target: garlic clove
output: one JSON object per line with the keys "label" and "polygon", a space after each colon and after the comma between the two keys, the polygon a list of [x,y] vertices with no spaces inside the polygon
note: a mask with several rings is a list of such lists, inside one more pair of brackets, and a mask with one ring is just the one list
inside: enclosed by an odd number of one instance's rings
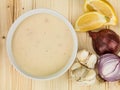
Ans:
{"label": "garlic clove", "polygon": [[79,68],[80,69],[73,70],[71,74],[72,78],[76,80],[79,80],[80,79],[81,69]]}
{"label": "garlic clove", "polygon": [[73,64],[71,68],[71,70],[74,70],[78,68],[82,67],[80,63],[77,62]]}
{"label": "garlic clove", "polygon": [[86,75],[84,75],[79,81],[78,79],[78,84],[82,86],[85,85],[85,86],[94,84],[96,81],[96,72],[94,70],[89,69],[89,71],[88,69]]}
{"label": "garlic clove", "polygon": [[86,67],[85,69],[82,65],[82,67],[80,67],[76,69],[72,70],[71,74],[72,78],[76,80],[80,80],[83,75],[84,77],[84,75],[86,72]]}
{"label": "garlic clove", "polygon": [[78,52],[77,57],[80,63],[84,65],[89,68],[94,68],[97,61],[97,56],[96,55],[91,53],[86,50],[82,50]]}
{"label": "garlic clove", "polygon": [[96,77],[96,75],[95,71],[91,69],[87,69],[87,68],[83,66],[74,70],[72,70],[72,75],[71,73],[72,77],[76,80],[80,80],[78,81],[82,80],[80,81],[90,80]]}
{"label": "garlic clove", "polygon": [[89,70],[85,77],[83,78],[86,80],[91,80],[95,78],[96,78],[96,72],[93,70]]}
{"label": "garlic clove", "polygon": [[94,78],[94,79],[86,81],[78,81],[77,84],[79,84],[81,86],[86,86],[94,84],[96,82],[96,78]]}
{"label": "garlic clove", "polygon": [[93,55],[90,55],[89,59],[88,57],[87,66],[89,68],[95,68],[95,65],[97,61],[97,56],[95,54],[91,54]]}
{"label": "garlic clove", "polygon": [[82,65],[80,63],[76,62],[72,65],[71,70],[71,77],[76,80],[77,80],[81,77],[80,76]]}
{"label": "garlic clove", "polygon": [[77,58],[78,58],[80,62],[85,62],[85,61],[87,58],[89,54],[90,53],[86,50],[82,50],[77,53]]}
{"label": "garlic clove", "polygon": [[87,71],[87,68],[83,66],[82,65],[81,72],[81,76],[80,74],[81,78],[86,75]]}

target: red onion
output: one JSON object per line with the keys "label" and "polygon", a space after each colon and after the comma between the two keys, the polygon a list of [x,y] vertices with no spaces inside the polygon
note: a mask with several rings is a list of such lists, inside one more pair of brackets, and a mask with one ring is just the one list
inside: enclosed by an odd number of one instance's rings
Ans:
{"label": "red onion", "polygon": [[110,82],[120,80],[120,57],[116,56],[118,55],[112,54],[105,54],[101,56],[100,57],[98,61],[98,65],[97,63],[98,67],[98,72],[101,77],[102,78],[107,81],[112,81]]}
{"label": "red onion", "polygon": [[120,39],[118,35],[114,32],[112,30],[106,29],[104,29],[98,32],[89,32],[89,34],[92,38],[92,41],[93,47],[95,51],[98,55],[102,55],[108,53],[117,53],[120,49]]}

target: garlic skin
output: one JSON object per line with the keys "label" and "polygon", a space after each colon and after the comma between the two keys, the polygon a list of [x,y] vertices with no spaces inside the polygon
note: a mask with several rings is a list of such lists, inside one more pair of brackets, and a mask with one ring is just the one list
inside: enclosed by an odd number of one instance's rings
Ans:
{"label": "garlic skin", "polygon": [[87,66],[90,68],[95,68],[95,65],[97,61],[97,56],[95,54],[91,54],[93,55],[90,55],[89,60],[88,58]]}
{"label": "garlic skin", "polygon": [[96,82],[96,78],[93,79],[88,81],[77,82],[77,84],[79,84],[81,86],[87,86],[92,85]]}
{"label": "garlic skin", "polygon": [[71,68],[71,70],[74,70],[83,66],[77,62],[73,64]]}
{"label": "garlic skin", "polygon": [[95,68],[95,65],[97,61],[97,56],[95,54],[88,52],[90,51],[84,50],[82,50],[77,53],[77,57],[80,63],[84,65],[89,68]]}
{"label": "garlic skin", "polygon": [[77,57],[80,61],[81,59],[81,62],[85,62],[85,61],[89,55],[89,52],[86,50],[82,50],[77,53]]}
{"label": "garlic skin", "polygon": [[76,82],[80,85],[90,85],[95,83],[96,79],[96,73],[93,69],[89,69],[82,65],[78,62],[76,62],[76,64],[75,62],[71,68],[71,75],[72,79],[76,80]]}
{"label": "garlic skin", "polygon": [[82,78],[81,77],[81,81],[80,79],[78,83],[80,85],[91,85],[95,83],[96,81],[96,72],[93,70],[88,70],[86,76]]}

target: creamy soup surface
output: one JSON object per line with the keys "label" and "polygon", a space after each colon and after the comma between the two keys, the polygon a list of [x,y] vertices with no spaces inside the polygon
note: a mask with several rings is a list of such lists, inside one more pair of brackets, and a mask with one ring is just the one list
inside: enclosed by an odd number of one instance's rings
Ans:
{"label": "creamy soup surface", "polygon": [[73,48],[73,40],[72,35],[67,25],[61,20],[55,16],[49,14],[43,13],[45,14],[39,14],[33,15],[25,19],[18,27],[15,32],[13,37],[12,44],[13,55],[15,59],[15,61],[19,67],[19,68],[25,72],[30,75],[39,77],[40,76],[46,76],[52,74],[53,74],[64,67],[68,61],[72,54]]}

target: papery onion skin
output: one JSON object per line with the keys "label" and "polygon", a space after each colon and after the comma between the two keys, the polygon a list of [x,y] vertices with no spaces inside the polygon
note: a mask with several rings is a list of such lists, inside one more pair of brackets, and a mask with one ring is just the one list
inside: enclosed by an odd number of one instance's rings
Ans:
{"label": "papery onion skin", "polygon": [[98,55],[102,55],[108,53],[114,53],[114,54],[118,52],[120,49],[120,39],[119,35],[118,35],[113,31],[109,29],[103,29],[98,32],[91,32],[90,30],[89,34],[92,38],[92,41],[93,47],[95,51]]}
{"label": "papery onion skin", "polygon": [[[114,54],[112,54],[108,53],[110,54],[105,54],[101,56],[100,57],[98,60],[97,66],[98,70],[98,75],[99,73],[100,77],[107,81],[111,82],[120,80],[120,57]],[[107,69],[106,71],[106,67],[108,67]],[[114,63],[113,64],[113,65],[110,64]]]}

